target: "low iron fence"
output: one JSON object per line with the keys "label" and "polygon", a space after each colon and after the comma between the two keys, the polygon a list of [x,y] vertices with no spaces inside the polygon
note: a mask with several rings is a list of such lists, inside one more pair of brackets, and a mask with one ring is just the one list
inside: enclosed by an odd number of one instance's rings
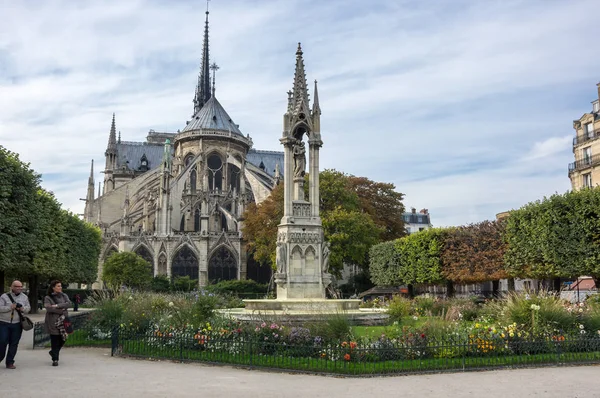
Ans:
{"label": "low iron fence", "polygon": [[199,362],[298,372],[363,376],[491,369],[509,367],[554,366],[567,364],[600,363],[600,337],[574,337],[570,339],[547,339],[486,342],[448,338],[416,342],[396,342],[386,339],[358,343],[354,342],[324,343],[315,340],[301,344],[292,344],[285,342],[262,341],[253,337],[213,337],[199,334],[141,333],[116,327],[112,334],[112,355]]}
{"label": "low iron fence", "polygon": [[[69,336],[65,344],[67,346],[111,346],[112,327],[103,328],[91,322],[93,312],[83,312],[81,313],[68,316],[73,323],[74,329],[74,333]],[[40,347],[50,347],[50,335],[45,331],[44,322],[38,322],[34,324],[33,343],[33,348]]]}

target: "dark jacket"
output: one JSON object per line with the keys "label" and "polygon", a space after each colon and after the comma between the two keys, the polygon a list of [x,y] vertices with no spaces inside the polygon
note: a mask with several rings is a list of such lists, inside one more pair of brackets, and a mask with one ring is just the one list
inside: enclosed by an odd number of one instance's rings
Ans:
{"label": "dark jacket", "polygon": [[[56,326],[56,322],[60,315],[68,316],[68,312],[67,309],[71,306],[71,302],[68,297],[65,293],[57,293],[59,294],[52,293],[52,296],[45,296],[44,301],[44,306],[46,310],[45,321],[45,327],[46,333],[53,335],[61,335],[58,329]],[[51,307],[55,304],[58,304],[58,307]]]}

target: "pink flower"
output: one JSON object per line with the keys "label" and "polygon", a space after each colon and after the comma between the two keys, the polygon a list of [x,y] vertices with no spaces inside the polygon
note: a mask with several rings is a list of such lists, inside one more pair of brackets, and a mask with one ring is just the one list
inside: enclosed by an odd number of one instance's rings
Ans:
{"label": "pink flower", "polygon": [[263,322],[260,326],[262,328],[266,327],[266,323]]}

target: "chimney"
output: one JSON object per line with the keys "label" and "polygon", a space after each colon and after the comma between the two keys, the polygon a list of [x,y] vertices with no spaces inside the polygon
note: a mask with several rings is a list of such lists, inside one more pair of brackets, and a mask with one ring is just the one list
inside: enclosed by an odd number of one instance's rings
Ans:
{"label": "chimney", "polygon": [[412,214],[416,214],[416,208],[412,207],[411,208],[411,212]]}
{"label": "chimney", "polygon": [[600,82],[598,83],[597,84],[598,96],[598,100],[600,100]]}
{"label": "chimney", "polygon": [[420,213],[424,215],[427,215],[428,213],[428,209],[423,209],[419,211],[421,212]]}

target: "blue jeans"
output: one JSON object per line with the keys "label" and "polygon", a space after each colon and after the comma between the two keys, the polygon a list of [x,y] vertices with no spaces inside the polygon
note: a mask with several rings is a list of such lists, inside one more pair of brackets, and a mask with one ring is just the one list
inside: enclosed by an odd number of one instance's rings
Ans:
{"label": "blue jeans", "polygon": [[0,321],[0,363],[6,355],[6,360],[5,364],[8,366],[13,364],[17,352],[18,346],[22,333],[22,328],[20,323],[8,323]]}

